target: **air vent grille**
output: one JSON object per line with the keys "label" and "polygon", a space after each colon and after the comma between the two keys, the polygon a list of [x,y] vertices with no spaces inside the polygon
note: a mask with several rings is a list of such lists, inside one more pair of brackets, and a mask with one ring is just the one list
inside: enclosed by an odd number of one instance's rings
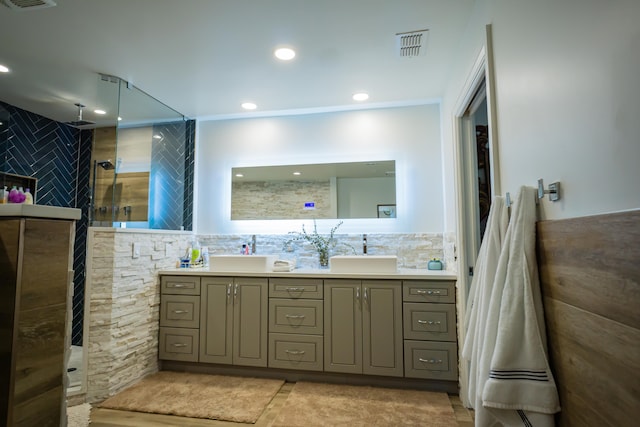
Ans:
{"label": "air vent grille", "polygon": [[52,7],[57,5],[53,0],[0,0],[0,3],[9,8],[16,11],[21,11],[38,9]]}
{"label": "air vent grille", "polygon": [[424,56],[426,53],[426,46],[428,35],[428,29],[396,34],[396,45],[399,58],[400,57],[415,57]]}

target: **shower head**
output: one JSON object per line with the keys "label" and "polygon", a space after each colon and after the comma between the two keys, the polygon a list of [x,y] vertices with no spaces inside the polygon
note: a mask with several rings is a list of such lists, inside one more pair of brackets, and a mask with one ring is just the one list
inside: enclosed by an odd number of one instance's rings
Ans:
{"label": "shower head", "polygon": [[102,161],[97,161],[96,163],[105,170],[111,170],[115,169],[115,167],[111,160],[100,160]]}
{"label": "shower head", "polygon": [[68,122],[65,123],[69,125],[76,127],[82,127],[91,125],[95,125],[95,122],[90,121],[82,119],[82,110],[85,106],[80,103],[76,103],[75,106],[78,107],[78,116],[77,120]]}

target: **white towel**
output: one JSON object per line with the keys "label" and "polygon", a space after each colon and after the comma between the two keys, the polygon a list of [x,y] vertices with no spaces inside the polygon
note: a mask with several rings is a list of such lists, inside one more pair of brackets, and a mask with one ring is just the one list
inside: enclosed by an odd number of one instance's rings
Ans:
{"label": "white towel", "polygon": [[275,261],[274,260],[273,271],[276,272],[287,272],[295,270],[296,264],[295,260],[289,260],[279,259]]}
{"label": "white towel", "polygon": [[[465,318],[466,335],[461,355],[469,364],[468,400],[474,408],[482,405],[481,400],[482,386],[486,378],[479,378],[479,366],[481,351],[483,344],[490,298],[493,288],[498,261],[508,225],[508,216],[504,198],[498,195],[492,202],[486,229],[475,266]],[[478,390],[477,386],[478,382],[481,386]]]}
{"label": "white towel", "polygon": [[535,253],[536,189],[529,187],[521,187],[513,211],[499,261],[487,321],[484,347],[480,364],[489,367],[488,377],[482,390],[482,403],[485,410],[476,411],[476,425],[499,425],[554,426],[553,414],[560,410],[557,389],[548,363],[543,311]]}

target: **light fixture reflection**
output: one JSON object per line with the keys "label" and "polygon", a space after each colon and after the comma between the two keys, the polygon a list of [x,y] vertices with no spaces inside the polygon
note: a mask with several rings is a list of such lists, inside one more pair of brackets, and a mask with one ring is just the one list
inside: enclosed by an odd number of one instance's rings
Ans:
{"label": "light fixture reflection", "polygon": [[275,50],[274,54],[278,59],[286,61],[290,60],[294,58],[296,54],[294,50],[290,48],[280,48]]}
{"label": "light fixture reflection", "polygon": [[367,93],[361,92],[362,93],[357,93],[353,95],[353,100],[358,101],[364,101],[368,99],[369,99],[369,95]]}
{"label": "light fixture reflection", "polygon": [[246,102],[241,104],[242,108],[246,109],[247,110],[253,110],[257,108],[257,105],[254,103],[250,102]]}
{"label": "light fixture reflection", "polygon": [[9,68],[5,66],[0,64],[0,72],[4,73],[8,73],[9,72]]}

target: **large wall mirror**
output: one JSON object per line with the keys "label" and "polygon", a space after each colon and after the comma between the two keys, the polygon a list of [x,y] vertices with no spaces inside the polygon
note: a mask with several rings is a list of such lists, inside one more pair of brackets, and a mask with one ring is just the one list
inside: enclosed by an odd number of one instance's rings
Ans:
{"label": "large wall mirror", "polygon": [[396,195],[395,160],[341,163],[307,164],[272,166],[242,167],[232,167],[231,220],[314,219],[385,218],[396,218]]}

